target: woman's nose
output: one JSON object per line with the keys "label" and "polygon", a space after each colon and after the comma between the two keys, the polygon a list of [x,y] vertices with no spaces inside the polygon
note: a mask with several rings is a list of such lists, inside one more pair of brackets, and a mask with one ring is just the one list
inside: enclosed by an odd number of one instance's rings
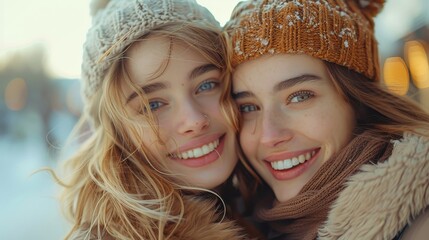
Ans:
{"label": "woman's nose", "polygon": [[210,122],[209,116],[202,111],[196,104],[188,103],[183,105],[182,110],[179,114],[181,119],[181,123],[179,125],[178,130],[180,134],[190,135],[191,134],[197,134],[209,128]]}
{"label": "woman's nose", "polygon": [[289,141],[293,136],[293,132],[287,125],[287,119],[286,119],[278,114],[274,113],[267,113],[262,119],[262,123],[260,124],[261,128],[260,143],[267,147],[274,147],[282,143]]}

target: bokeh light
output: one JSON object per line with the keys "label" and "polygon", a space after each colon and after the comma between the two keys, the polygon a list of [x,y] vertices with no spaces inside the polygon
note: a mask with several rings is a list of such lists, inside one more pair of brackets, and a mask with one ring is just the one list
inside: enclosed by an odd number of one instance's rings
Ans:
{"label": "bokeh light", "polygon": [[409,87],[409,74],[408,69],[404,61],[401,57],[390,57],[385,60],[383,72],[384,76],[384,81],[388,89],[392,92],[399,95],[406,95],[408,91]]}
{"label": "bokeh light", "polygon": [[405,43],[405,54],[409,67],[412,78],[414,85],[418,88],[429,88],[429,68],[428,57],[425,50],[424,46],[418,41],[409,41]]}

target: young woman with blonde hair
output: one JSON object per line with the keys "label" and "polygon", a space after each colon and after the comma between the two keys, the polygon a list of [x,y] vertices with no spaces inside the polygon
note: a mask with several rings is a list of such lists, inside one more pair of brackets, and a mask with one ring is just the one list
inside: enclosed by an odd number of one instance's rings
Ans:
{"label": "young woman with blonde hair", "polygon": [[83,135],[79,138],[83,141],[75,154],[65,161],[64,173],[60,179],[64,187],[62,202],[73,225],[67,239],[244,239],[241,228],[225,218],[225,206],[231,206],[233,196],[231,175],[237,162],[235,134],[236,129],[235,108],[229,96],[230,85],[226,67],[226,51],[225,42],[219,25],[209,11],[192,0],[113,0],[94,2],[93,20],[85,41],[82,68],[82,84],[85,102],[85,107],[76,132]]}
{"label": "young woman with blonde hair", "polygon": [[264,196],[253,199],[256,221],[267,224],[266,232],[269,239],[427,239],[429,226],[429,115],[412,101],[388,92],[380,83],[377,43],[374,37],[374,17],[382,8],[384,1],[330,0],[250,0],[239,3],[226,27],[232,39],[233,95],[241,113],[240,143],[244,153],[253,168],[263,180],[262,184],[251,178],[241,185],[260,188],[252,196]]}

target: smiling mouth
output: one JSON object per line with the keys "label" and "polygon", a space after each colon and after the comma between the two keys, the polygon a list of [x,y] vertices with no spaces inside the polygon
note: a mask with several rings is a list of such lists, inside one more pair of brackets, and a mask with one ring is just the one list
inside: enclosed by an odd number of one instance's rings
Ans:
{"label": "smiling mouth", "polygon": [[209,154],[214,151],[219,145],[220,138],[217,139],[211,142],[200,147],[195,148],[182,152],[173,154],[169,154],[169,157],[172,158],[178,159],[182,159],[199,158]]}
{"label": "smiling mouth", "polygon": [[290,169],[294,167],[304,163],[310,159],[316,154],[316,150],[314,150],[309,152],[308,152],[289,159],[280,160],[278,161],[270,162],[271,166],[274,170],[285,170]]}

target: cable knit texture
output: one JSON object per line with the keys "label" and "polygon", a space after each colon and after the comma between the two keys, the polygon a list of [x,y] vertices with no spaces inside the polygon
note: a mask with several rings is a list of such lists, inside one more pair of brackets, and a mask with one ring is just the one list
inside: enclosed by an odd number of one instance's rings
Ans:
{"label": "cable knit texture", "polygon": [[110,67],[114,59],[118,57],[126,48],[130,44],[151,30],[167,23],[176,22],[196,22],[215,27],[220,27],[218,23],[210,12],[205,8],[197,4],[195,0],[116,0],[106,1],[93,1],[91,12],[93,15],[92,25],[87,34],[86,42],[84,43],[82,68],[83,92],[85,97],[89,98],[99,88],[108,68]]}
{"label": "cable knit texture", "polygon": [[374,36],[374,25],[373,18],[382,8],[384,0],[354,0],[254,0],[240,3],[234,10],[231,19],[225,26],[231,37],[233,50],[232,65],[236,66],[244,61],[255,59],[264,54],[290,53],[297,54],[305,54],[344,66],[363,74],[371,79],[379,80],[379,58],[377,50],[377,43]]}

